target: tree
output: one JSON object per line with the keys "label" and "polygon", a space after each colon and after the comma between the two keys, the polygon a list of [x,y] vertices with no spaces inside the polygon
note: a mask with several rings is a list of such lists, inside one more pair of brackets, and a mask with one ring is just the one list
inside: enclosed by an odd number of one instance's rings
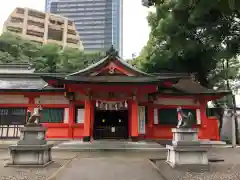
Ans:
{"label": "tree", "polygon": [[193,2],[189,0],[168,1],[160,0],[157,5],[155,13],[151,13],[148,18],[151,29],[149,43],[152,47],[148,47],[147,59],[142,66],[149,72],[170,71],[179,71],[192,73],[196,73],[198,81],[203,85],[208,87],[210,86],[208,76],[217,66],[219,60],[224,59],[229,59],[234,58],[238,54],[239,48],[238,42],[240,38],[239,34],[240,28],[238,21],[240,14],[238,9],[231,10],[225,0],[214,1],[202,0],[196,0]]}
{"label": "tree", "polygon": [[54,73],[58,72],[67,73],[71,73],[86,67],[91,64],[98,61],[103,58],[103,54],[99,52],[86,53],[77,49],[71,48],[65,48],[63,49],[57,45],[53,44],[46,44],[42,45],[22,38],[21,37],[11,33],[3,33],[0,37],[0,63],[30,63],[36,70],[36,72],[43,72]]}
{"label": "tree", "polygon": [[[180,0],[176,1],[162,0],[154,0],[156,12],[149,14],[148,21],[151,28],[150,38],[146,47],[142,50],[146,50],[146,52],[140,54],[140,57],[136,58],[136,64],[142,68],[148,72],[161,72],[165,71],[178,72],[196,73],[196,78],[200,83],[202,85],[209,88],[216,88],[221,89],[226,88],[231,90],[231,85],[235,80],[239,78],[239,62],[237,58],[240,48],[239,42],[240,40],[240,2],[236,0],[219,0],[215,1],[203,0]],[[232,106],[233,98],[231,97],[227,97],[227,101],[224,103]],[[218,105],[219,105],[219,102],[214,102]]]}
{"label": "tree", "polygon": [[60,62],[60,53],[61,49],[57,46],[54,44],[47,44],[43,46],[42,47],[38,52],[38,56],[32,59],[32,62],[37,71],[42,72],[56,73],[57,71],[57,64],[61,63]]}

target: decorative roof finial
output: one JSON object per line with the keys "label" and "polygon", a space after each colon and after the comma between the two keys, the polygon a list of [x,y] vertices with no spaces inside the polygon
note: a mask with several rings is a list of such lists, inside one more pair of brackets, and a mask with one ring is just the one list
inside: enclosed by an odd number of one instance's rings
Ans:
{"label": "decorative roof finial", "polygon": [[106,56],[118,56],[118,50],[117,52],[112,44],[110,48],[106,53]]}

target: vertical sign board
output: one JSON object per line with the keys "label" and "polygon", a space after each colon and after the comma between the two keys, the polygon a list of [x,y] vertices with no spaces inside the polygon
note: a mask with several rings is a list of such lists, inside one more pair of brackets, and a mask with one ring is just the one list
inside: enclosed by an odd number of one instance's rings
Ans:
{"label": "vertical sign board", "polygon": [[139,106],[138,109],[138,128],[139,134],[145,134],[145,121],[146,121],[145,117],[145,113],[146,109],[145,106]]}
{"label": "vertical sign board", "polygon": [[64,123],[68,123],[69,121],[69,108],[65,108],[64,111]]}
{"label": "vertical sign board", "polygon": [[200,109],[196,109],[196,119],[197,123],[196,121],[197,125],[199,125],[201,124],[201,118]]}
{"label": "vertical sign board", "polygon": [[84,108],[80,108],[78,109],[77,110],[77,123],[84,123],[84,113],[85,109]]}
{"label": "vertical sign board", "polygon": [[156,108],[154,108],[154,123],[155,125],[158,124],[158,109]]}

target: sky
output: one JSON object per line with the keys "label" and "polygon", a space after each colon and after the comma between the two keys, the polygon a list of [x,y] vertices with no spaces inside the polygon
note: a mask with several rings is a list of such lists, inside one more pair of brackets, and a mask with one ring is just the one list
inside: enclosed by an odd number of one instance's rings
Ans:
{"label": "sky", "polygon": [[[142,6],[141,1],[142,0],[123,0],[123,58],[126,59],[131,58],[133,53],[134,54],[138,55],[142,48],[147,42],[149,34],[150,29],[149,29],[146,17],[147,17],[149,10],[148,8]],[[5,0],[4,5],[0,6],[0,32],[2,29],[3,24],[13,10],[17,7],[27,7],[39,10],[44,11],[45,1],[46,0]]]}

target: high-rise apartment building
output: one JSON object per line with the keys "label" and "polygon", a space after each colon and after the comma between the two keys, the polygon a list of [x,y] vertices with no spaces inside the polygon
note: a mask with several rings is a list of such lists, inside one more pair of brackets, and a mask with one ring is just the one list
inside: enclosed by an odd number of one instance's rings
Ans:
{"label": "high-rise apartment building", "polygon": [[83,50],[82,42],[81,42],[75,26],[73,21],[61,16],[43,12],[38,11],[33,9],[25,8],[16,8],[10,15],[4,24],[3,28],[3,32],[12,32],[17,34],[24,38],[37,42],[45,44],[46,43],[54,43],[64,47],[69,46],[67,47],[77,48]]}
{"label": "high-rise apartment building", "polygon": [[76,26],[77,31],[81,34],[81,39],[83,42],[84,49],[87,51],[100,51],[107,50],[112,44],[119,52],[119,54],[122,58],[122,53],[123,49],[122,46],[123,42],[122,38],[123,28],[123,0],[46,0],[46,11],[66,17],[74,21]]}

